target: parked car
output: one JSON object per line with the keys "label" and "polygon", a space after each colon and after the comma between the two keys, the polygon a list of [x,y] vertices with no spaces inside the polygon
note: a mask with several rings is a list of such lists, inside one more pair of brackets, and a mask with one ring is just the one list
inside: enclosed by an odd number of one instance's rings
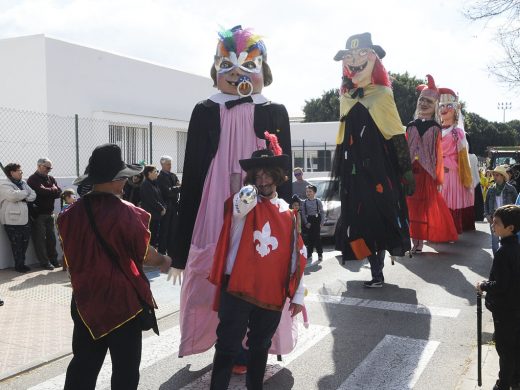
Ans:
{"label": "parked car", "polygon": [[325,200],[325,193],[331,181],[330,177],[318,177],[306,179],[308,182],[317,187],[316,197],[321,199],[322,201],[325,214],[325,221],[321,229],[320,235],[323,237],[334,237],[337,222],[339,218],[341,210],[341,204],[339,194],[337,194],[330,200]]}
{"label": "parked car", "polygon": [[512,166],[516,164],[520,163],[520,147],[511,147],[487,147],[487,169],[491,170],[500,165],[505,165]]}

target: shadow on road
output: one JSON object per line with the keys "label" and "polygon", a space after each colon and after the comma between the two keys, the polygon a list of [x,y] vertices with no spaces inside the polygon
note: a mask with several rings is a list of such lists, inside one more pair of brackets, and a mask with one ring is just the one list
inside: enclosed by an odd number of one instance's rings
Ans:
{"label": "shadow on road", "polygon": [[[490,247],[490,234],[482,231],[466,232],[459,237],[459,241],[452,243],[424,243],[439,253],[427,252],[414,255],[413,259],[405,258],[400,259],[399,263],[427,282],[441,286],[449,293],[467,300],[468,304],[475,305],[475,282],[488,278],[492,260],[491,255],[484,249]],[[468,277],[460,270],[465,267],[477,275]]]}
{"label": "shadow on road", "polygon": [[[376,309],[359,306],[350,306],[323,303],[322,305],[329,322],[328,326],[336,329],[332,332],[333,340],[333,349],[334,372],[325,376],[319,372],[320,366],[307,368],[316,372],[309,372],[309,377],[321,377],[318,383],[318,388],[324,390],[337,389],[360,364],[375,347],[388,335],[421,340],[429,340],[431,316],[428,312],[421,314],[415,314],[406,312]],[[364,289],[362,281],[348,281],[346,291],[341,295],[344,297],[397,302],[409,304],[418,304],[415,290],[403,288],[387,283],[383,289]],[[327,295],[329,291],[323,287],[319,293]],[[362,383],[370,378],[357,378],[358,383]],[[373,367],[373,374],[378,375],[378,367]],[[400,366],[398,361],[390,363],[395,366]],[[387,363],[381,361],[382,367]],[[416,351],[419,355],[422,351]]]}

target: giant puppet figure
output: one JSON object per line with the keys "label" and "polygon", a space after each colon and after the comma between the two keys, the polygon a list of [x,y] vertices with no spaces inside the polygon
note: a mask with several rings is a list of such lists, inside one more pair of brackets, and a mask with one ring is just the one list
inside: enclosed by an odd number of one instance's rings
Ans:
{"label": "giant puppet figure", "polygon": [[441,128],[436,120],[436,116],[439,97],[439,92],[431,75],[427,75],[428,85],[422,84],[416,88],[420,92],[413,121],[408,124],[406,131],[413,171],[416,184],[415,193],[407,198],[410,224],[410,234],[413,244],[412,253],[418,253],[422,252],[424,240],[435,242],[457,241],[458,235],[452,217],[440,192],[444,178],[444,168],[442,150],[442,135]]}
{"label": "giant puppet figure", "polygon": [[[263,41],[249,30],[239,26],[220,32],[211,76],[219,92],[195,106],[189,124],[179,211],[179,228],[173,243],[172,266],[177,270],[184,269],[184,279],[181,291],[181,304],[180,319],[181,333],[180,356],[204,352],[214,344],[216,339],[217,315],[212,309],[216,288],[207,279],[211,270],[215,249],[223,223],[225,200],[241,189],[245,173],[240,167],[239,160],[249,158],[254,151],[266,148],[265,131],[276,135],[284,154],[291,155],[289,121],[287,111],[283,105],[271,103],[261,93],[263,87],[271,84],[272,76],[266,60],[266,48]],[[289,201],[292,195],[290,182],[282,185],[278,188],[279,197]]]}
{"label": "giant puppet figure", "polygon": [[386,250],[393,256],[403,256],[410,248],[408,216],[405,193],[413,193],[414,182],[405,132],[396,107],[388,75],[380,60],[385,56],[385,51],[379,45],[373,45],[369,32],[348,37],[345,50],[340,50],[333,59],[343,62],[343,83],[340,96],[340,125],[332,175],[338,185],[332,191],[339,190],[341,199],[341,218],[336,233],[336,248],[342,251],[344,259],[362,259],[368,256],[371,266],[372,280],[365,283],[365,287],[381,287],[384,280],[382,269]]}
{"label": "giant puppet figure", "polygon": [[459,234],[466,230],[474,230],[474,198],[472,186],[472,178],[468,154],[468,145],[463,127],[461,108],[458,100],[458,96],[450,88],[439,88],[440,95],[439,110],[442,127],[442,143],[445,178],[442,190],[442,194],[451,213],[457,230]]}

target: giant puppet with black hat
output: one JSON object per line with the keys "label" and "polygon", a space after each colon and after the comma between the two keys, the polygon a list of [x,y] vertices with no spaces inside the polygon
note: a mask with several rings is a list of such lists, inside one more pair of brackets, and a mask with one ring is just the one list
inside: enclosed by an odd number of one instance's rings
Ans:
{"label": "giant puppet with black hat", "polygon": [[332,174],[334,180],[329,195],[339,191],[341,202],[341,217],[336,230],[336,249],[341,250],[344,260],[369,258],[373,279],[365,283],[365,287],[382,287],[384,278],[383,270],[385,250],[393,256],[403,256],[410,248],[409,226],[405,195],[411,195],[414,190],[414,181],[404,127],[401,122],[395,103],[388,74],[381,61],[386,54],[380,45],[373,45],[370,32],[349,36],[344,50],[339,50],[334,59],[342,62],[343,81],[340,93],[340,124]]}
{"label": "giant puppet with black hat", "polygon": [[[303,241],[297,231],[294,215],[287,202],[277,196],[277,188],[286,181],[290,160],[289,155],[279,154],[282,150],[274,151],[267,149],[253,152],[251,158],[239,160],[240,165],[246,174],[243,188],[227,200],[224,211],[224,222],[217,245],[209,281],[217,286],[215,304],[220,322],[216,331],[217,337],[211,383],[211,389],[227,389],[234,361],[240,350],[242,339],[247,334],[247,345],[249,352],[246,383],[248,389],[261,389],[271,342],[283,316],[293,317],[303,310],[304,288],[302,280],[307,259]],[[271,136],[270,146],[276,145],[276,136]]]}
{"label": "giant puppet with black hat", "polygon": [[[224,216],[224,204],[227,198],[240,190],[245,174],[240,166],[239,161],[250,157],[253,152],[266,147],[265,132],[276,135],[284,154],[291,155],[290,131],[288,113],[283,105],[270,102],[262,93],[262,88],[272,83],[272,74],[267,62],[267,50],[262,38],[251,30],[237,26],[231,29],[219,32],[217,45],[211,69],[211,77],[219,92],[197,104],[194,109],[189,123],[179,207],[179,227],[169,252],[172,256],[174,270],[184,270],[184,278],[181,293],[180,316],[181,339],[179,352],[181,356],[205,352],[215,343],[215,329],[218,323],[217,314],[211,309],[216,287],[207,281]],[[284,183],[278,189],[279,196],[288,201],[292,195],[291,183]]]}
{"label": "giant puppet with black hat", "polygon": [[445,180],[442,189],[442,194],[452,215],[457,231],[460,235],[463,231],[475,230],[474,199],[471,170],[469,161],[468,150],[468,145],[464,129],[463,119],[458,95],[451,88],[439,88],[440,98],[438,109],[442,127],[442,144],[445,176]]}
{"label": "giant puppet with black hat", "polygon": [[423,241],[442,242],[457,241],[458,235],[452,217],[440,192],[444,179],[444,169],[442,153],[442,137],[441,128],[436,119],[439,97],[439,92],[432,75],[427,75],[427,84],[421,84],[416,88],[419,93],[414,119],[407,126],[406,131],[416,186],[414,194],[407,197],[410,225],[410,234],[413,244],[412,253],[421,253],[423,248]]}

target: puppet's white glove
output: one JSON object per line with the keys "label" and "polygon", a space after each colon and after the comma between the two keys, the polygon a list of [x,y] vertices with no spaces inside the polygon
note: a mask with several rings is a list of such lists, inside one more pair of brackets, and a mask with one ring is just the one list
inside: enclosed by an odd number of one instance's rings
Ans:
{"label": "puppet's white glove", "polygon": [[169,279],[173,279],[172,281],[173,285],[176,285],[178,279],[180,286],[182,283],[182,274],[184,270],[175,268],[172,267],[168,272],[167,281],[171,280]]}

